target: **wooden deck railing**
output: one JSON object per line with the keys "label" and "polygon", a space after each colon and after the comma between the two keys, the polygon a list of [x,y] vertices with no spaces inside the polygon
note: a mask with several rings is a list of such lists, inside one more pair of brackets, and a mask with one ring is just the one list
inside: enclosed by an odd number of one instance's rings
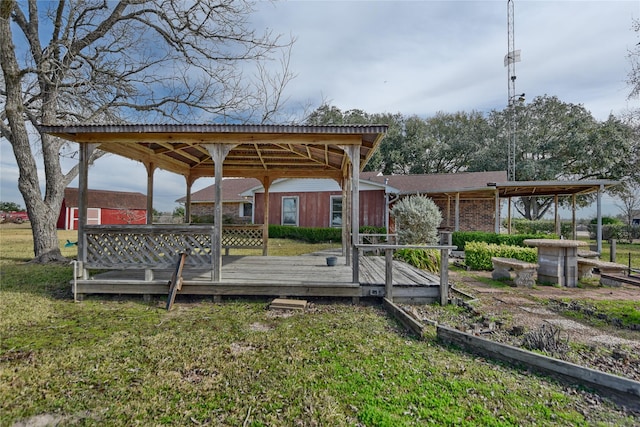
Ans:
{"label": "wooden deck railing", "polygon": [[[84,229],[85,259],[82,259],[85,268],[116,269],[149,269],[172,268],[181,252],[187,254],[185,265],[189,267],[208,267],[212,265],[212,247],[213,225],[145,225],[127,226],[105,225],[87,225]],[[222,226],[222,247],[226,249],[231,248],[261,248],[263,244],[263,225]]]}
{"label": "wooden deck railing", "polygon": [[[449,251],[456,248],[455,246],[435,245],[399,245],[377,244],[362,244],[355,247],[356,253],[354,259],[358,260],[358,252],[377,251],[384,251],[385,255],[385,296],[389,301],[393,301],[393,254],[396,250],[403,249],[433,249],[440,250],[441,259],[440,268],[440,288],[439,292],[441,305],[446,305],[448,302],[449,286],[448,279],[448,269]],[[354,281],[359,282],[358,271],[359,265],[354,265]]]}

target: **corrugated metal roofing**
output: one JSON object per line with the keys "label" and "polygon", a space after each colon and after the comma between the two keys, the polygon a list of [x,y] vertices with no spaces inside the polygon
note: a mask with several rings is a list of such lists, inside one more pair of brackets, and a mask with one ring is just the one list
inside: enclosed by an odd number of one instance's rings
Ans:
{"label": "corrugated metal roofing", "polygon": [[288,125],[266,124],[116,124],[105,124],[103,125],[41,125],[40,129],[46,133],[124,133],[243,133],[254,133],[258,134],[271,133],[296,134],[351,134],[374,133],[385,133],[388,127],[387,125],[367,125],[363,124],[345,125]]}
{"label": "corrugated metal roofing", "polygon": [[224,162],[224,175],[230,177],[250,177],[275,179],[285,177],[329,177],[338,180],[345,176],[349,160],[345,146],[360,146],[360,171],[364,167],[377,148],[387,130],[387,125],[269,125],[225,124],[120,124],[116,125],[78,125],[40,126],[40,130],[58,137],[84,144],[98,144],[102,150],[195,179],[214,175],[214,164],[209,146],[224,145],[230,148]]}

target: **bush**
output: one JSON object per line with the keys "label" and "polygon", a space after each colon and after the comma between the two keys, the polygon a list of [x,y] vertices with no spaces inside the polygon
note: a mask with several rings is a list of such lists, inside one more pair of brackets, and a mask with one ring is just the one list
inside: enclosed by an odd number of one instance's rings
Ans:
{"label": "bush", "polygon": [[[628,232],[628,226],[624,224],[604,224],[603,221],[602,232],[602,236],[603,240],[617,239],[618,240],[627,240]],[[588,224],[588,230],[590,235],[590,239],[596,239],[597,228],[597,224]]]}
{"label": "bush", "polygon": [[401,244],[438,244],[438,234],[437,229],[442,221],[442,216],[439,209],[433,200],[427,197],[420,195],[414,195],[404,198],[394,204],[391,213],[395,219],[398,239]]}
{"label": "bush", "polygon": [[537,248],[528,248],[516,246],[491,244],[483,242],[468,242],[465,247],[465,264],[473,270],[492,270],[493,266],[491,260],[492,257],[497,257],[512,258],[527,262],[533,263],[537,262]]}
{"label": "bush", "polygon": [[[624,225],[624,222],[617,218],[604,216],[601,219],[601,223],[604,225]],[[598,217],[594,218],[590,221],[590,224],[597,225],[597,218]]]}
{"label": "bush", "polygon": [[439,273],[441,260],[440,251],[436,249],[400,249],[395,252],[394,257],[403,261],[417,268],[435,273]]}
{"label": "bush", "polygon": [[463,232],[454,232],[452,236],[452,244],[457,246],[458,250],[465,250],[467,242],[483,242],[491,244],[518,246],[525,247],[523,241],[526,239],[539,239],[543,238],[550,239],[557,239],[558,235],[552,234],[500,234],[487,232],[469,231],[465,231]]}
{"label": "bush", "polygon": [[[514,231],[518,234],[555,234],[555,221],[551,220],[529,220],[522,218],[517,219],[512,219],[511,224]],[[561,222],[561,234],[564,236],[568,236],[572,234],[572,226],[571,222]]]}

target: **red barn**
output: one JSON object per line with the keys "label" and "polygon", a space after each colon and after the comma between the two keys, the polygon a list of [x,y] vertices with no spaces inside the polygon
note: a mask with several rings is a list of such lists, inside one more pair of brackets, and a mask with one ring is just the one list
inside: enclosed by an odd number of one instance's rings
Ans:
{"label": "red barn", "polygon": [[[146,224],[147,211],[146,207],[147,199],[144,194],[135,192],[124,192],[100,190],[88,190],[87,224],[93,225],[112,224]],[[78,188],[66,188],[57,225],[57,229],[77,230],[78,208]]]}

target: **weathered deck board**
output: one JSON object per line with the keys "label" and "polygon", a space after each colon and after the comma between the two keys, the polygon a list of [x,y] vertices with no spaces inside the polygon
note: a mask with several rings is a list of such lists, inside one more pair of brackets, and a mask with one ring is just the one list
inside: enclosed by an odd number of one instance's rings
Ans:
{"label": "weathered deck board", "polygon": [[[222,296],[227,295],[353,297],[384,295],[384,257],[362,257],[360,265],[360,283],[352,283],[352,268],[346,265],[344,257],[338,257],[338,265],[329,267],[324,256],[302,256],[292,257],[262,256],[224,256],[220,282],[213,282],[211,270],[200,268],[185,268],[182,275],[183,279],[181,294]],[[105,293],[138,294],[167,294],[172,269],[153,270],[153,280],[145,280],[145,271],[141,270],[113,270],[98,274],[87,280],[77,280],[76,294]],[[394,296],[412,298],[436,298],[439,284],[439,277],[416,269],[402,262],[394,261],[393,281],[394,285]]]}

